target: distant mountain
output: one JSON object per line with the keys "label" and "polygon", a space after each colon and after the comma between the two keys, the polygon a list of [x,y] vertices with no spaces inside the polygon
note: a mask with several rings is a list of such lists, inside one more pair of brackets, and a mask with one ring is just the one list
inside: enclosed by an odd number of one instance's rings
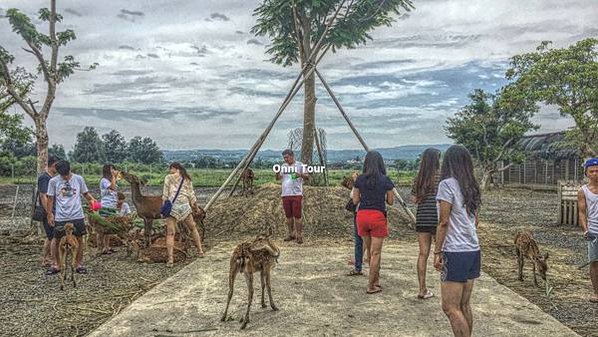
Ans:
{"label": "distant mountain", "polygon": [[[227,150],[205,149],[199,149],[197,150],[163,150],[164,154],[167,161],[191,161],[201,157],[207,156],[216,158],[226,162],[241,160],[248,150]],[[427,147],[434,147],[439,149],[444,152],[451,144],[439,144],[435,145],[408,145],[389,148],[375,149],[380,152],[386,161],[393,161],[398,159],[411,160],[415,160]],[[364,150],[328,150],[328,162],[332,163],[337,162],[345,162],[356,158],[357,157],[362,158],[366,155]],[[257,158],[267,161],[280,159],[282,150],[274,150],[266,149],[258,152]]]}

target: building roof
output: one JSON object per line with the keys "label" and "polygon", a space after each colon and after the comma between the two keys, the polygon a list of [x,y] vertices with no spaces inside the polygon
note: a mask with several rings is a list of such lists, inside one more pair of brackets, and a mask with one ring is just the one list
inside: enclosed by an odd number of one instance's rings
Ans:
{"label": "building roof", "polygon": [[529,135],[522,138],[519,143],[523,150],[529,153],[531,158],[554,159],[573,159],[578,157],[578,151],[567,143],[565,137],[565,131],[560,132]]}

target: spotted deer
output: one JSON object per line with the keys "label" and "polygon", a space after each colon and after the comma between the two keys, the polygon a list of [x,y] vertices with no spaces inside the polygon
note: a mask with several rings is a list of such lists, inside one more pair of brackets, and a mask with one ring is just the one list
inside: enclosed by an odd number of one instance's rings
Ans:
{"label": "spotted deer", "polygon": [[249,168],[248,168],[241,173],[242,184],[242,194],[246,197],[249,193],[254,194],[253,187],[253,183],[256,178],[254,172]]}
{"label": "spotted deer", "polygon": [[61,238],[59,242],[59,250],[58,263],[60,267],[61,273],[61,284],[60,289],[64,291],[64,285],[66,278],[66,273],[67,259],[69,260],[68,263],[70,267],[71,274],[70,279],[72,282],[74,287],[76,287],[75,273],[76,265],[76,259],[77,251],[79,244],[76,238],[73,234],[74,229],[74,225],[71,223],[67,223],[65,226],[66,235]]}
{"label": "spotted deer", "polygon": [[538,286],[536,271],[537,267],[538,272],[543,280],[546,281],[546,274],[548,269],[547,260],[549,256],[547,252],[541,256],[537,243],[530,233],[526,232],[519,232],[515,238],[515,246],[518,263],[518,277],[519,281],[523,281],[523,274],[524,260],[527,259],[532,260],[534,284]]}
{"label": "spotted deer", "polygon": [[271,230],[266,234],[260,234],[255,239],[243,243],[237,246],[233,252],[230,261],[229,280],[229,288],[227,302],[225,310],[220,321],[226,322],[229,305],[233,294],[236,275],[241,273],[244,274],[248,289],[248,303],[245,315],[241,320],[241,329],[245,329],[249,321],[249,314],[252,303],[254,290],[253,283],[253,275],[260,271],[261,289],[261,304],[262,308],[266,308],[265,297],[265,288],[267,288],[270,306],[274,312],[278,310],[273,300],[271,289],[271,271],[276,264],[281,250],[270,240]]}

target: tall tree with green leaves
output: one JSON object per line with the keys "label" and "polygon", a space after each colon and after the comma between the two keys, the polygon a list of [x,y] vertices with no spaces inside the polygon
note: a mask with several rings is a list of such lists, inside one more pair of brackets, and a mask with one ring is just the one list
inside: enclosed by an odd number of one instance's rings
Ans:
{"label": "tall tree with green leaves", "polygon": [[541,43],[535,52],[515,56],[511,58],[510,67],[507,72],[507,78],[514,81],[517,90],[527,95],[535,101],[558,106],[561,115],[572,117],[576,124],[573,129],[567,131],[567,138],[572,145],[576,147],[582,157],[591,156],[598,156],[598,39],[590,38],[578,42],[566,48],[551,48],[551,42],[545,41]]}
{"label": "tall tree with green leaves", "polygon": [[[33,56],[38,64],[37,73],[42,75],[43,80],[46,84],[45,97],[40,107],[30,90],[22,90],[31,88],[33,81],[26,82],[24,86],[15,78],[14,74],[20,71],[24,73],[28,79],[35,78],[34,72],[28,72],[23,68],[17,66],[15,71],[9,68],[16,59],[4,46],[0,46],[0,87],[4,87],[11,98],[34,122],[37,147],[37,172],[43,172],[47,159],[49,142],[46,122],[56,96],[58,85],[80,68],[80,64],[70,55],[65,56],[59,61],[59,50],[77,37],[72,29],[56,32],[56,25],[61,22],[63,18],[56,10],[56,0],[50,0],[50,8],[40,8],[38,19],[48,24],[48,35],[37,29],[30,18],[19,10],[14,8],[8,9],[5,14],[13,31],[21,37],[25,45],[22,49]],[[49,58],[45,53],[45,48],[49,49]],[[93,68],[98,64],[94,64],[89,68]]]}
{"label": "tall tree with green leaves", "polygon": [[112,130],[108,133],[102,135],[102,140],[104,144],[106,159],[107,163],[121,163],[126,159],[128,155],[127,150],[127,143],[124,137],[116,130]]}
{"label": "tall tree with green leaves", "polygon": [[72,157],[71,159],[79,163],[104,163],[106,159],[104,144],[95,128],[91,127],[85,127],[83,131],[77,134],[76,142],[73,149]]}
{"label": "tall tree with green leaves", "polygon": [[[372,39],[370,34],[376,27],[389,26],[394,22],[393,15],[400,15],[402,11],[409,11],[414,8],[410,0],[264,0],[254,13],[258,20],[252,31],[255,35],[269,37],[272,43],[266,51],[272,56],[271,61],[279,65],[288,66],[298,63],[305,69],[304,76],[309,73],[318,57],[327,47],[332,47],[333,52],[342,48],[355,48]],[[311,74],[304,82],[304,119],[301,155],[301,162],[311,163],[313,154],[314,142],[316,100],[315,85],[315,74]],[[317,44],[321,38],[323,43]]]}
{"label": "tall tree with green leaves", "polygon": [[0,112],[0,154],[4,155],[8,154],[18,158],[30,155],[27,153],[27,148],[31,143],[32,131],[30,128],[22,126],[23,115],[11,114]]}
{"label": "tall tree with green leaves", "polygon": [[155,164],[164,162],[164,157],[163,153],[160,149],[155,141],[148,137],[144,138],[138,136],[131,139],[129,143],[128,148],[129,159],[134,162],[138,163],[147,164]]}
{"label": "tall tree with green leaves", "polygon": [[[524,151],[518,147],[518,143],[527,132],[539,128],[531,120],[537,109],[534,104],[517,94],[511,87],[507,86],[495,95],[489,94],[479,88],[469,95],[470,103],[462,108],[454,117],[448,119],[445,129],[449,138],[464,146],[470,151],[482,173],[480,184],[482,189],[487,189],[493,174],[508,168],[514,163],[522,161],[525,157]],[[511,163],[502,167],[498,164],[505,162]]]}

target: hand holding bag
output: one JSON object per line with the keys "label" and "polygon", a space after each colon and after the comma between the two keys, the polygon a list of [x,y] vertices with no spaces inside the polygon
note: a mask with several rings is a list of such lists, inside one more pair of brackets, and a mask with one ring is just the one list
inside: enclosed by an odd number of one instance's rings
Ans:
{"label": "hand holding bag", "polygon": [[163,218],[169,217],[172,209],[172,205],[176,200],[177,199],[184,182],[185,178],[183,176],[182,179],[177,191],[172,201],[171,201],[167,199],[163,204],[160,211],[161,214]]}

